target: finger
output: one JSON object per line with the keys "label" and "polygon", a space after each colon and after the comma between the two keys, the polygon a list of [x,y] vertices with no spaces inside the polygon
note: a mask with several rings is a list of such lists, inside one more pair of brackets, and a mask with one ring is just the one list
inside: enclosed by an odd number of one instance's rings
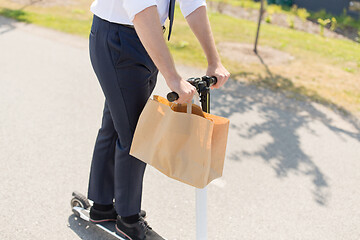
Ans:
{"label": "finger", "polygon": [[179,97],[178,102],[180,104],[184,104],[190,102],[188,101],[192,99],[188,96],[189,95],[185,93],[180,96],[182,97]]}
{"label": "finger", "polygon": [[196,92],[196,90],[195,87],[189,96],[189,102],[191,102],[194,97],[194,96]]}
{"label": "finger", "polygon": [[215,84],[210,87],[212,89],[216,89],[218,84],[218,83]]}
{"label": "finger", "polygon": [[224,84],[226,80],[226,76],[223,74],[221,75],[220,76],[219,87],[222,87]]}
{"label": "finger", "polygon": [[219,76],[217,82],[214,86],[213,84],[213,88],[218,89],[220,87],[221,79]]}
{"label": "finger", "polygon": [[190,93],[192,94],[189,94],[187,101],[187,103],[190,103],[192,101],[194,94],[195,93]]}
{"label": "finger", "polygon": [[230,79],[230,74],[228,71],[225,75],[224,84],[225,84],[227,80],[228,82],[229,77]]}
{"label": "finger", "polygon": [[226,85],[224,84],[229,80],[230,76],[230,73],[227,73],[225,76],[224,80],[222,85]]}
{"label": "finger", "polygon": [[187,93],[184,99],[184,103],[188,103],[191,102],[192,98],[192,95],[188,93],[188,95]]}
{"label": "finger", "polygon": [[191,100],[196,92],[196,88],[193,86],[192,85],[189,91],[189,98],[191,98]]}
{"label": "finger", "polygon": [[186,97],[185,99],[183,94],[181,95],[180,95],[177,101],[178,104],[184,104],[186,101]]}

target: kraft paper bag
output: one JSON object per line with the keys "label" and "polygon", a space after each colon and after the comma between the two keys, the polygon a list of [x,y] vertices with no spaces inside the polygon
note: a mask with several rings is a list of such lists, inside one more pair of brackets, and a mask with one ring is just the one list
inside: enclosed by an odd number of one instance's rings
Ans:
{"label": "kraft paper bag", "polygon": [[154,167],[169,177],[198,188],[203,188],[213,180],[222,176],[227,140],[229,125],[228,119],[203,112],[201,108],[195,104],[182,104],[170,103],[164,98],[155,95],[153,99],[149,99],[140,116],[134,135],[130,151],[131,155]]}

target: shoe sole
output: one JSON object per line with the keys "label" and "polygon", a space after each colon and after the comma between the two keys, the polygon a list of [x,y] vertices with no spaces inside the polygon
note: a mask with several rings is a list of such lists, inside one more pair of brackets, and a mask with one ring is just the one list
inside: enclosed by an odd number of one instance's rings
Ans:
{"label": "shoe sole", "polygon": [[110,222],[114,222],[117,220],[115,219],[111,219],[97,220],[90,219],[90,221],[93,223],[97,223]]}
{"label": "shoe sole", "polygon": [[115,225],[116,230],[116,234],[117,234],[125,240],[134,240],[131,238],[123,232],[116,226],[118,225]]}

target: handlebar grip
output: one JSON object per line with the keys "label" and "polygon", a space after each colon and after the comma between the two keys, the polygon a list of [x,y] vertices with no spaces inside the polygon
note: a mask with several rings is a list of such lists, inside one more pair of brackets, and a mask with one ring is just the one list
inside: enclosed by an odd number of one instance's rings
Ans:
{"label": "handlebar grip", "polygon": [[167,94],[167,99],[169,102],[173,102],[176,101],[179,97],[179,95],[175,92],[171,92]]}
{"label": "handlebar grip", "polygon": [[211,76],[210,79],[210,86],[213,85],[215,85],[217,82],[217,77],[213,76]]}

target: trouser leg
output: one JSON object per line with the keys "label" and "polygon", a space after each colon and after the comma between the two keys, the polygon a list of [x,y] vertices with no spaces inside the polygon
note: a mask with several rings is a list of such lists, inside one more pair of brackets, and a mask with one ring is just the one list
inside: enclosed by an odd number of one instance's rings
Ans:
{"label": "trouser leg", "polygon": [[[140,212],[141,206],[142,191],[143,177],[146,165],[145,163],[130,155],[129,156],[130,144],[121,145],[119,138],[116,144],[115,159],[115,207],[119,215],[124,216],[129,216]],[[130,109],[133,108],[138,109],[131,114],[133,119],[132,122],[136,123],[147,99],[155,86],[156,80],[156,75],[155,75],[149,79],[149,88],[144,88],[139,91],[123,91],[122,94],[125,99],[129,99],[134,98],[133,95],[138,94],[143,94],[146,98],[141,97],[134,101],[130,101],[126,103],[126,107]],[[135,125],[131,127],[131,140],[134,133]],[[139,103],[140,106],[136,107]]]}
{"label": "trouser leg", "polygon": [[115,207],[118,214],[122,216],[129,216],[140,212],[141,204],[142,186],[143,176],[146,164],[135,158],[129,155],[129,152],[134,132],[139,116],[147,101],[156,83],[156,79],[158,71],[142,45],[134,29],[127,28],[119,25],[107,22],[96,17],[95,16],[90,37],[90,54],[92,65],[96,74],[105,96],[110,112],[111,117],[118,137],[115,144],[114,175],[114,185]]}
{"label": "trouser leg", "polygon": [[118,137],[114,127],[107,101],[105,101],[102,120],[102,124],[99,130],[95,144],[92,161],[89,180],[88,193],[88,198],[92,200],[96,203],[105,205],[113,203],[114,195],[114,163],[115,147],[116,141]]}

